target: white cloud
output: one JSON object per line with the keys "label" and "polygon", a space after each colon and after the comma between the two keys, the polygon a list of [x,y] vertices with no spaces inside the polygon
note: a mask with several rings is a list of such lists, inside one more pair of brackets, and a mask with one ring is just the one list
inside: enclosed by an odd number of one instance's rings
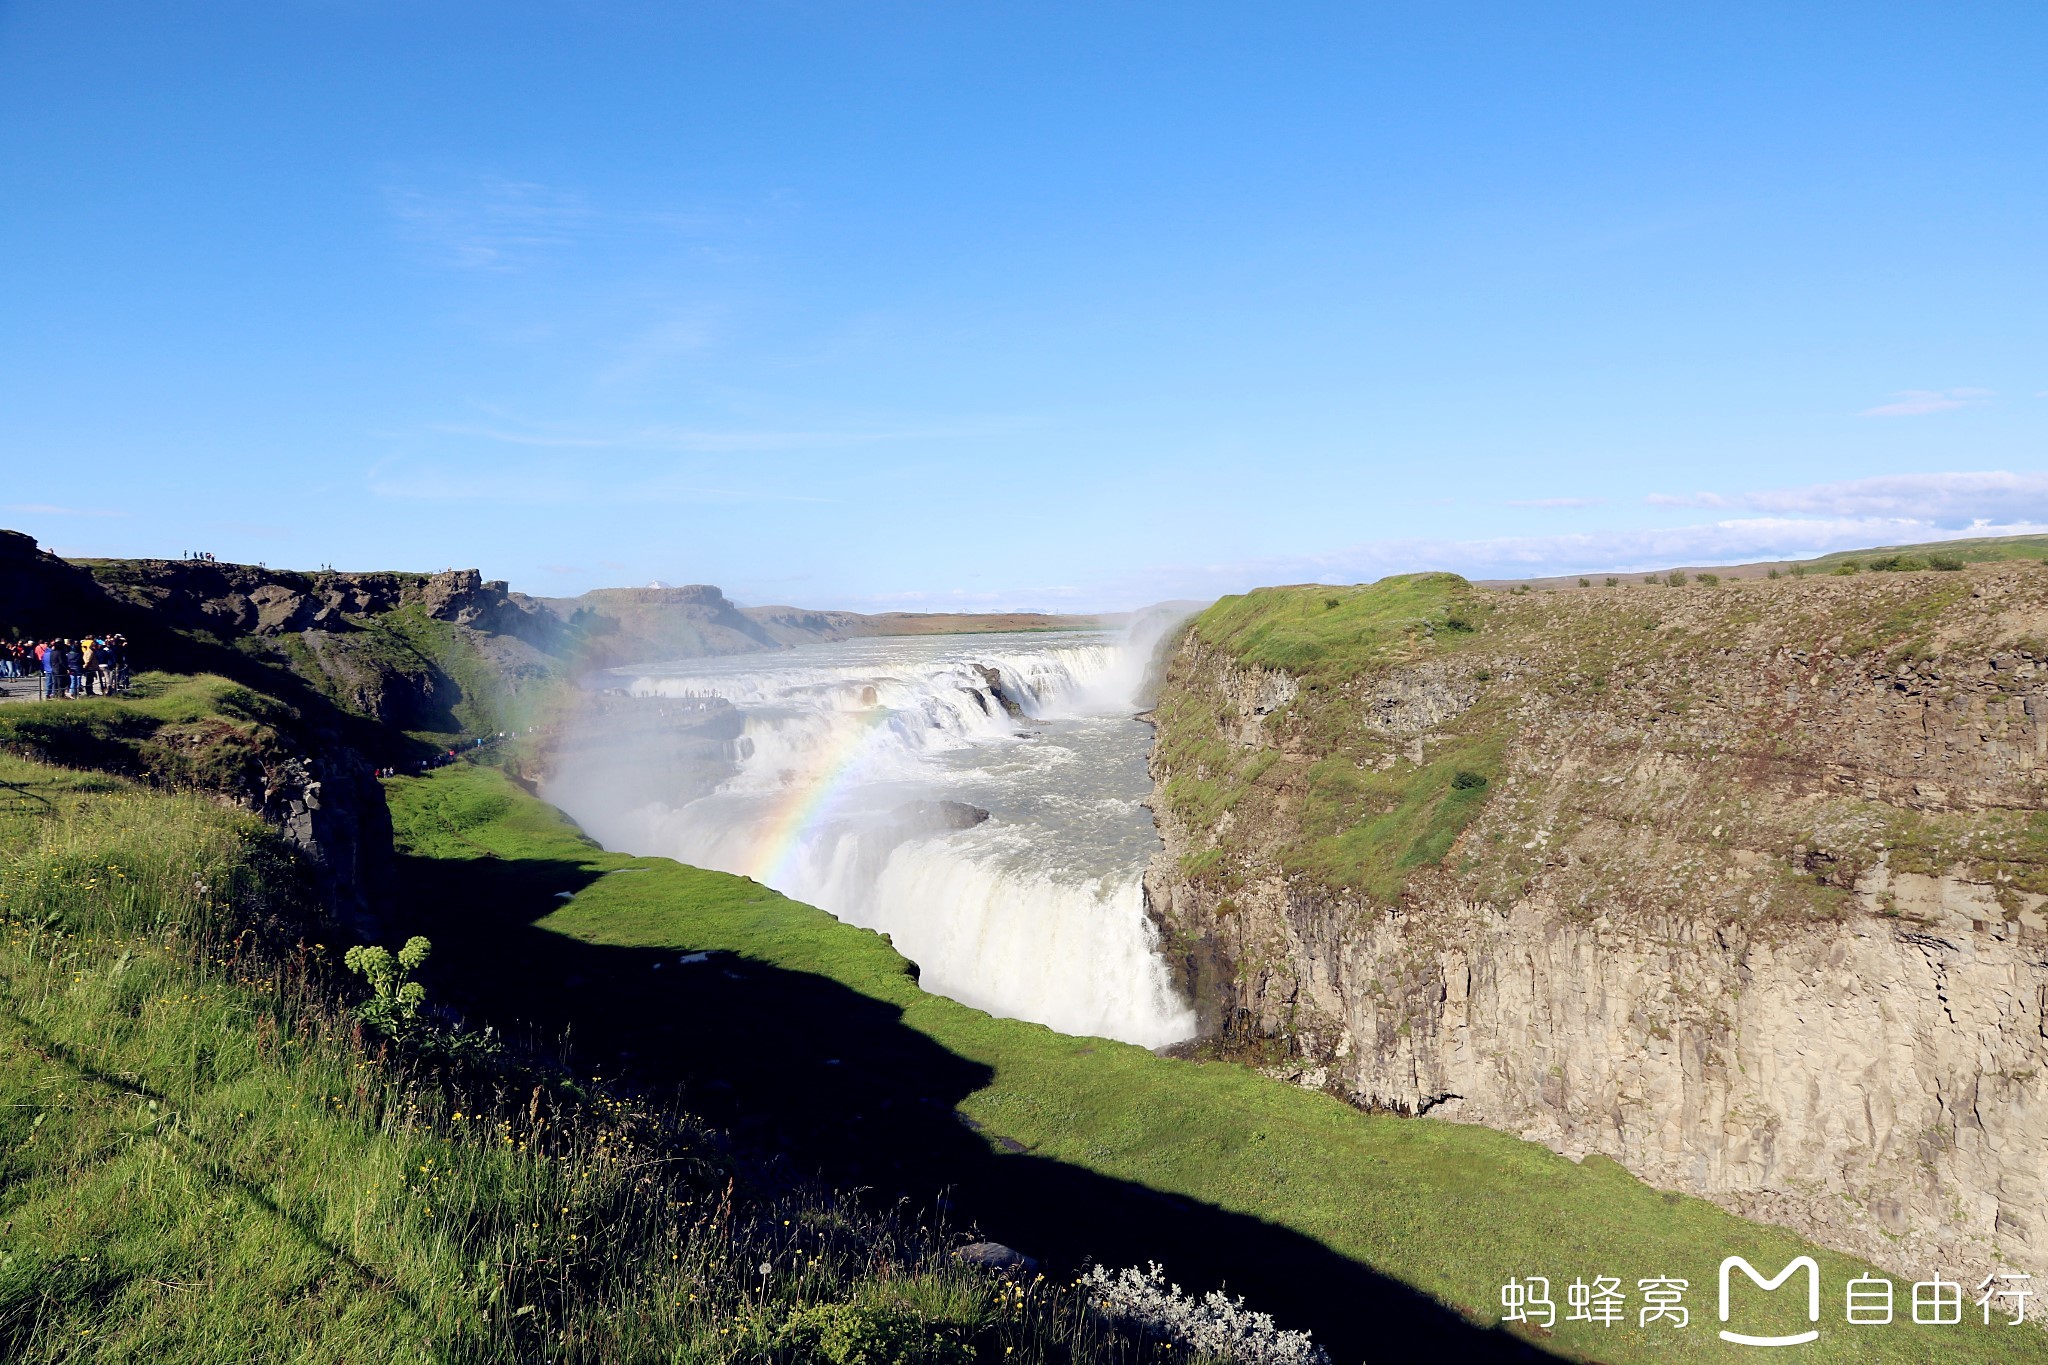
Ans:
{"label": "white cloud", "polygon": [[1863,410],[1857,415],[1872,417],[1897,417],[1925,415],[1979,405],[1993,396],[1992,391],[1978,388],[1953,388],[1944,390],[1907,390],[1894,393],[1890,402]]}
{"label": "white cloud", "polygon": [[728,265],[752,259],[751,253],[718,242],[746,224],[747,215],[696,208],[647,209],[593,204],[578,190],[492,174],[430,177],[431,184],[393,182],[382,187],[382,197],[399,233],[437,264],[463,269],[505,273],[518,272],[580,244],[597,241],[614,248],[629,244],[658,249],[667,257],[684,245],[692,260]]}
{"label": "white cloud", "polygon": [[1476,579],[1635,572],[1685,565],[1711,565],[1809,557],[1835,550],[1955,538],[2048,532],[2048,522],[1988,523],[1950,530],[1904,518],[1839,519],[1756,517],[1658,529],[1464,540],[1414,538],[1367,542],[1324,554],[1225,563],[1160,565],[1086,595],[1090,607],[1124,606],[1176,597],[1213,596],[1271,584],[1308,582],[1341,583],[1367,582],[1390,574],[1445,569]]}
{"label": "white cloud", "polygon": [[1325,553],[1227,562],[1160,564],[1079,593],[1069,609],[1108,609],[1179,597],[1211,597],[1264,585],[1307,582],[1350,583],[1421,570],[1450,570],[1475,579],[1639,572],[1662,568],[1804,558],[1839,550],[1985,536],[2048,533],[2048,474],[1993,472],[1894,475],[1825,485],[1737,494],[1656,495],[1652,505],[1723,510],[1736,514],[1677,526],[1477,539],[1409,538],[1368,541]]}
{"label": "white cloud", "polygon": [[2048,521],[2048,473],[2017,473],[2005,471],[1902,473],[1834,483],[1737,494],[1700,493],[1680,495],[1650,494],[1644,501],[1655,506],[1719,509],[1838,518],[1899,518],[1933,528],[1955,528],[1981,521]]}

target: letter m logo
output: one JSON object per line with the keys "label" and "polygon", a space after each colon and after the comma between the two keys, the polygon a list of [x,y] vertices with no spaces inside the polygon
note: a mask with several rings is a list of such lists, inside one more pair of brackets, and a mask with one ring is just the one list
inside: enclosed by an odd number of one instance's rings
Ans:
{"label": "letter m logo", "polygon": [[[1731,1270],[1739,1268],[1760,1290],[1767,1292],[1775,1290],[1803,1268],[1807,1274],[1808,1321],[1819,1322],[1819,1275],[1817,1263],[1810,1256],[1799,1256],[1786,1265],[1775,1277],[1766,1279],[1745,1258],[1730,1255],[1721,1262],[1719,1273],[1719,1318],[1724,1324],[1730,1319],[1730,1290]],[[1721,1339],[1734,1343],[1758,1346],[1790,1346],[1814,1341],[1820,1336],[1817,1329],[1791,1335],[1759,1336],[1729,1331],[1724,1328],[1718,1333]]]}

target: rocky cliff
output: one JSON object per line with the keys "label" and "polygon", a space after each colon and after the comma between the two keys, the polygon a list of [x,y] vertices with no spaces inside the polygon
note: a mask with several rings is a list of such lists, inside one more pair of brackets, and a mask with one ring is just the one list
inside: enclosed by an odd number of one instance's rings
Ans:
{"label": "rocky cliff", "polygon": [[392,730],[439,738],[525,725],[533,720],[549,684],[564,675],[580,644],[575,632],[539,603],[469,569],[435,573],[306,573],[227,563],[151,560],[82,560],[105,594],[155,631],[228,648],[246,659],[288,672],[316,689],[344,711]]}
{"label": "rocky cliff", "polygon": [[2033,564],[1699,585],[1492,593],[1439,574],[1355,589],[1281,588],[1226,600],[1191,623],[1171,659],[1159,706],[1155,804],[1166,848],[1148,875],[1148,900],[1200,1010],[1206,1047],[1371,1106],[1500,1127],[1574,1154],[1602,1152],[1658,1185],[1699,1194],[1914,1276],[2008,1265],[2048,1279],[2048,799],[2048,569]]}

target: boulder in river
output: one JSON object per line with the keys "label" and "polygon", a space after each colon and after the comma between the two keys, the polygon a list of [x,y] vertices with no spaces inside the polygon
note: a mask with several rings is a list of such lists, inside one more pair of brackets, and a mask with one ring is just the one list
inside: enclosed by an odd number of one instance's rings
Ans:
{"label": "boulder in river", "polygon": [[940,833],[969,829],[991,818],[988,810],[964,802],[949,800],[922,800],[906,803],[897,807],[892,813],[897,823],[919,833]]}

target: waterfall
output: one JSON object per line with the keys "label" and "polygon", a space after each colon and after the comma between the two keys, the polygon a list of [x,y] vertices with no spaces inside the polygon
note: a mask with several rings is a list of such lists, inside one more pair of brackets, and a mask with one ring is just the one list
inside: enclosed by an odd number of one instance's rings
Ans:
{"label": "waterfall", "polygon": [[1193,1035],[1193,1013],[1176,996],[1143,905],[1141,872],[1159,841],[1145,808],[1147,728],[1134,719],[1152,638],[1075,634],[897,638],[802,647],[781,653],[640,667],[621,679],[631,697],[662,712],[658,724],[681,727],[721,716],[724,736],[658,794],[612,770],[650,751],[644,742],[614,744],[603,760],[580,764],[572,744],[549,794],[606,845],[747,875],[853,923],[883,931],[918,965],[924,987],[997,1014],[1034,1020],[1059,1030],[1159,1046]]}

